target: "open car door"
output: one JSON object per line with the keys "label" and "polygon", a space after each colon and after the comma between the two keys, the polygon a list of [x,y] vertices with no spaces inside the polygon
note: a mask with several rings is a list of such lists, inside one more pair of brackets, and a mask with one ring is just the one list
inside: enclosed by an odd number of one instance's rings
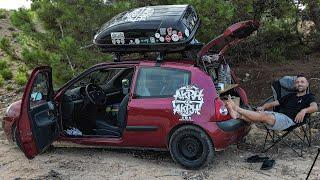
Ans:
{"label": "open car door", "polygon": [[57,137],[59,132],[56,109],[52,99],[54,94],[52,84],[52,71],[51,67],[44,66],[35,68],[32,73],[25,88],[22,100],[21,107],[20,117],[17,124],[18,132],[18,140],[21,146],[22,151],[25,153],[26,157],[30,159],[35,157],[38,154],[45,150]]}
{"label": "open car door", "polygon": [[202,48],[198,54],[198,57],[201,58],[205,55],[209,53],[212,53],[222,55],[227,49],[236,44],[242,40],[250,35],[259,28],[259,22],[255,20],[247,20],[249,21],[244,21],[234,24],[229,27],[220,35],[214,39],[212,40]]}

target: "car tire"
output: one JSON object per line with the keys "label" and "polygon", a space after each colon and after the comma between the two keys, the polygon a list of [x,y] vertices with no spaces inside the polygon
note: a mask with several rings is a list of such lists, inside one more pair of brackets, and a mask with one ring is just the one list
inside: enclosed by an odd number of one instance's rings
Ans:
{"label": "car tire", "polygon": [[175,131],[170,138],[169,145],[170,154],[175,162],[188,169],[198,169],[205,166],[209,165],[213,161],[214,155],[214,147],[212,142],[209,136],[201,129],[199,127],[187,125],[180,128]]}
{"label": "car tire", "polygon": [[21,145],[20,141],[18,137],[18,132],[16,124],[14,124],[12,128],[13,129],[12,132],[12,136],[13,142],[15,142],[17,146],[21,149]]}

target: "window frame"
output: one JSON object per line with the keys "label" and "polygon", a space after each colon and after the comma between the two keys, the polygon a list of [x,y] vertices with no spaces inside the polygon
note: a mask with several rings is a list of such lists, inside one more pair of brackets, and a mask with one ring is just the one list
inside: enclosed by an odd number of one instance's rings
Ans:
{"label": "window frame", "polygon": [[173,97],[173,95],[167,95],[149,96],[138,96],[136,93],[137,88],[138,84],[139,77],[142,69],[164,69],[177,71],[184,72],[188,74],[188,84],[186,85],[190,85],[191,83],[191,79],[192,75],[191,71],[183,69],[174,68],[170,67],[165,67],[145,66],[141,66],[138,70],[136,77],[134,90],[133,92],[132,99],[142,99],[159,98],[164,98]]}
{"label": "window frame", "polygon": [[[45,77],[45,81],[47,88],[46,86],[47,90],[47,95],[43,95],[42,93],[43,98],[42,96],[43,99],[35,101],[32,101],[31,98],[32,93],[37,84],[38,83],[34,83],[32,86],[30,93],[28,95],[28,111],[29,111],[35,107],[37,107],[46,103],[50,101],[51,101],[50,96],[50,86],[49,81],[48,74],[43,72],[38,72],[40,73],[36,74],[35,81],[37,81],[38,76],[41,75]],[[31,103],[34,102],[34,104]]]}

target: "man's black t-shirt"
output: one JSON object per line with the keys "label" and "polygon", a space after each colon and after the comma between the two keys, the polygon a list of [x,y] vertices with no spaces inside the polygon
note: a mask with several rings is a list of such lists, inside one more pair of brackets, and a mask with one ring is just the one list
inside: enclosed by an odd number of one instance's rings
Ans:
{"label": "man's black t-shirt", "polygon": [[310,103],[315,102],[315,96],[312,94],[307,94],[303,96],[297,96],[297,94],[296,93],[292,93],[285,96],[278,100],[280,104],[280,108],[279,113],[282,113],[286,115],[292,119],[293,120],[294,120],[296,116],[301,110],[310,106]]}

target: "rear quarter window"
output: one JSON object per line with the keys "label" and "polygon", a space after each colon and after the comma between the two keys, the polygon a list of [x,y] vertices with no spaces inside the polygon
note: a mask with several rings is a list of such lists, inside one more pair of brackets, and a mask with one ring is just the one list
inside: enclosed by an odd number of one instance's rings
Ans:
{"label": "rear quarter window", "polygon": [[152,67],[144,67],[139,69],[135,90],[134,95],[136,98],[161,97],[170,97],[174,95],[177,89],[190,84],[190,77],[191,73],[189,71],[177,69],[170,68]]}

